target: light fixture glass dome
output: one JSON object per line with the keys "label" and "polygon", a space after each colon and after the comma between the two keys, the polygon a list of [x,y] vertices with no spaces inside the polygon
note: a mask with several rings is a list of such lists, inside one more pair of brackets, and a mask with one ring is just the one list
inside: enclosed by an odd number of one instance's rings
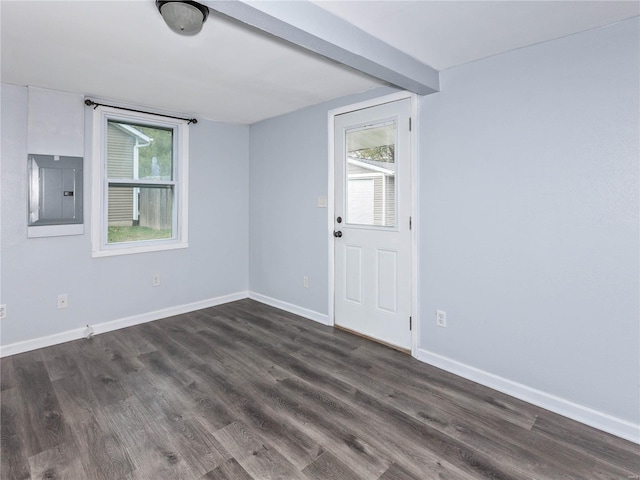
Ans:
{"label": "light fixture glass dome", "polygon": [[156,1],[159,10],[167,25],[175,32],[184,35],[196,35],[202,28],[202,26],[207,17],[208,13],[207,7],[191,1]]}

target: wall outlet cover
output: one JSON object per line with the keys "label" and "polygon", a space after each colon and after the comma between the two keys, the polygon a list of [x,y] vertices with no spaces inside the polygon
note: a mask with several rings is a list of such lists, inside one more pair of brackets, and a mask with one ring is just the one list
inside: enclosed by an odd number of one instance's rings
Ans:
{"label": "wall outlet cover", "polygon": [[68,298],[67,294],[59,294],[57,300],[57,308],[60,309],[66,309],[68,306]]}

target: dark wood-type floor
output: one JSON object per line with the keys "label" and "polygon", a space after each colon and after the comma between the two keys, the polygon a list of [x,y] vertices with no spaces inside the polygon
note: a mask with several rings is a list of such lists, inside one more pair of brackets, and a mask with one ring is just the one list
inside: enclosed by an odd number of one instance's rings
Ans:
{"label": "dark wood-type floor", "polygon": [[341,480],[358,479],[403,480],[416,479],[633,479],[640,471],[639,446],[598,431],[416,361],[408,355],[247,299],[237,302],[2,359],[2,442],[1,479],[129,479],[169,480],[174,479],[230,480],[269,479]]}

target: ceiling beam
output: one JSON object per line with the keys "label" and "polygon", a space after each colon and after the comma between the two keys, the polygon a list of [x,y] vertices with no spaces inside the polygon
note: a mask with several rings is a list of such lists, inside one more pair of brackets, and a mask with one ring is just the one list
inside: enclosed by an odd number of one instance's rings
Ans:
{"label": "ceiling beam", "polygon": [[422,95],[433,93],[439,90],[439,72],[414,58],[308,1],[282,1],[220,0],[201,0],[201,3],[213,10],[263,31],[401,88]]}

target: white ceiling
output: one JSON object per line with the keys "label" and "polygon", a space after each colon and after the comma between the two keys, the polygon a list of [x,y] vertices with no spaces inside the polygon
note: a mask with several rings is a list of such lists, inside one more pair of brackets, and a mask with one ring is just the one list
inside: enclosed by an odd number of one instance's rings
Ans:
{"label": "white ceiling", "polygon": [[439,71],[501,53],[602,26],[640,15],[640,1],[586,1],[582,0],[556,1],[346,1],[321,0],[314,3]]}
{"label": "white ceiling", "polygon": [[[194,37],[176,35],[166,27],[152,0],[108,1],[17,1],[1,0],[0,5],[1,27],[1,82],[30,85],[99,97],[165,111],[232,123],[248,124],[335,98],[381,86],[382,82],[254,30],[212,12],[201,33]],[[499,53],[608,24],[640,14],[640,1],[491,1],[323,1],[315,3],[436,69],[441,70]]]}

